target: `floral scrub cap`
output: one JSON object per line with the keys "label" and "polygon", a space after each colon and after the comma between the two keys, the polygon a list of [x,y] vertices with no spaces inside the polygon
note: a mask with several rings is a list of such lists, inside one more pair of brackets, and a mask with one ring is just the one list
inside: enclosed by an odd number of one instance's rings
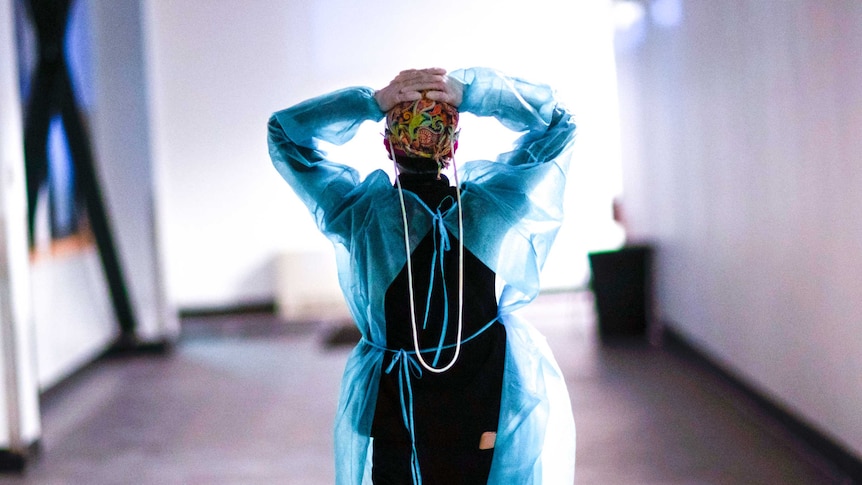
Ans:
{"label": "floral scrub cap", "polygon": [[402,151],[408,156],[433,159],[444,167],[448,166],[449,161],[452,157],[453,146],[457,140],[458,134],[457,128],[459,117],[458,109],[449,104],[428,99],[424,97],[419,100],[399,103],[386,114],[386,131],[385,135],[394,149]]}

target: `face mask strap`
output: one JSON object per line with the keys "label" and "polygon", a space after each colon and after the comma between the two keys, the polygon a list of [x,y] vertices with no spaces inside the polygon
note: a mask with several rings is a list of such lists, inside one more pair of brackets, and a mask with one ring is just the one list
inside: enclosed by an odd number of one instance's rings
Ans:
{"label": "face mask strap", "polygon": [[[442,373],[454,366],[460,355],[463,331],[464,266],[463,217],[461,202],[461,189],[454,157],[454,143],[451,147],[450,153],[456,187],[456,204],[458,209],[459,245],[459,296],[457,337],[454,355],[449,363],[443,367],[437,368],[427,363],[422,356],[421,350],[419,346],[414,293],[414,286],[412,266],[411,249],[409,239],[409,230],[404,197],[394,150],[390,141],[389,145],[390,155],[393,161],[396,181],[401,209],[404,234],[405,247],[407,258],[407,270],[412,334],[415,354],[422,367],[433,373]],[[438,178],[443,165],[438,162]]]}

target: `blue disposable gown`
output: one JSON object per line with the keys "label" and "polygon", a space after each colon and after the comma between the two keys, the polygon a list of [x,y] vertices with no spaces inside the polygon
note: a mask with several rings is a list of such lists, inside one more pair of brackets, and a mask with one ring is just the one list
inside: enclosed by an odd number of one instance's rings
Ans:
{"label": "blue disposable gown", "polygon": [[[448,74],[464,84],[464,95],[459,111],[493,117],[509,129],[522,133],[512,151],[499,155],[495,161],[482,160],[465,163],[459,170],[465,247],[496,273],[502,284],[498,303],[500,320],[506,327],[506,355],[498,432],[489,484],[571,484],[574,478],[575,430],[566,383],[543,336],[531,325],[513,313],[538,295],[540,270],[562,220],[562,203],[570,148],[574,138],[575,123],[548,86],[534,84],[484,68],[470,68]],[[361,180],[356,169],[330,161],[317,144],[322,141],[340,145],[350,140],[364,121],[378,122],[384,117],[368,87],[352,87],[318,97],[275,113],[268,122],[269,151],[275,167],[308,207],[319,228],[335,245],[340,284],[349,308],[363,338],[349,356],[344,373],[335,425],[336,481],[338,485],[371,484],[371,428],[386,345],[384,293],[407,262],[398,192],[386,173],[379,169]],[[432,213],[419,199],[405,194],[411,252],[433,227]],[[446,213],[444,221],[450,234],[458,235],[457,209]]]}

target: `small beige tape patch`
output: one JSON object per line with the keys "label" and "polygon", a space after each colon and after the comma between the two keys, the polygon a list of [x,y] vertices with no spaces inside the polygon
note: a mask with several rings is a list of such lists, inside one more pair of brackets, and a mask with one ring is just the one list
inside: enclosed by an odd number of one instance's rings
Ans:
{"label": "small beige tape patch", "polygon": [[495,432],[484,432],[481,436],[479,445],[479,449],[483,450],[494,449],[495,445],[497,433]]}

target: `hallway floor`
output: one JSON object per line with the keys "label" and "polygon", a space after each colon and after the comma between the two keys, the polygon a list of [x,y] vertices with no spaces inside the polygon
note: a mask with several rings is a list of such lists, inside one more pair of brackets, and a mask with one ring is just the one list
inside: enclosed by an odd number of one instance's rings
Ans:
{"label": "hallway floor", "polygon": [[[272,485],[277,484],[332,485],[332,429],[340,377],[350,346],[328,344],[334,328],[324,324],[285,325],[268,316],[188,318],[180,341],[171,353],[101,360],[51,392],[44,400],[42,453],[22,475],[0,475],[0,485]],[[578,431],[577,480],[578,485],[743,484],[842,484],[830,468],[732,388],[700,366],[671,351],[637,342],[603,344],[597,339],[589,294],[545,294],[523,312],[545,333],[567,378]]]}

